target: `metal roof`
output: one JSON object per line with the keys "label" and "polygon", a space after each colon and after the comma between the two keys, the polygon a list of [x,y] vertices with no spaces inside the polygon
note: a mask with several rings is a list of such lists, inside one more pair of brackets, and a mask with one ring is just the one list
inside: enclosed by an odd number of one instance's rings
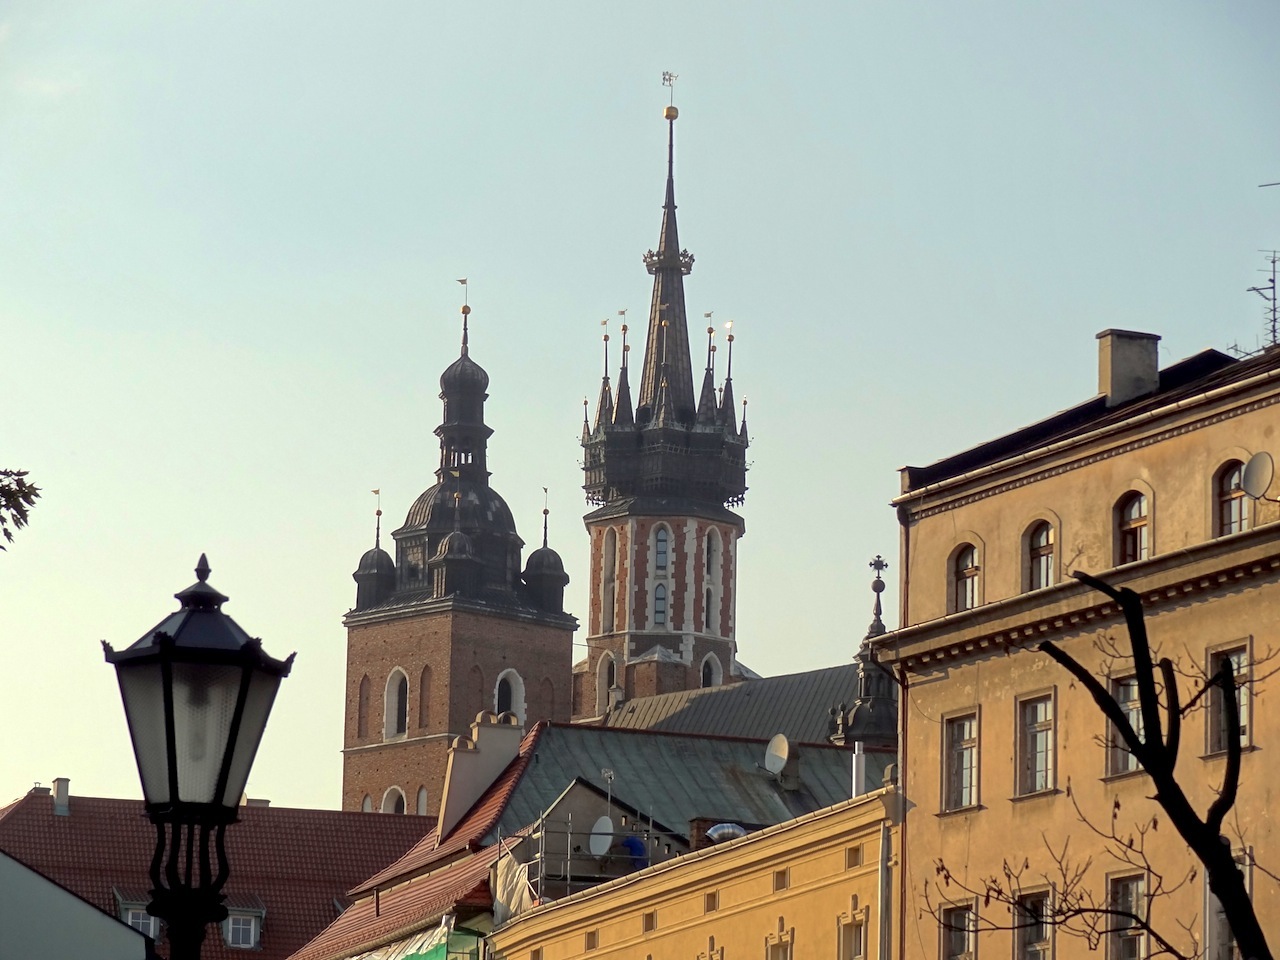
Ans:
{"label": "metal roof", "polygon": [[796,743],[825,743],[830,732],[830,708],[842,703],[851,705],[858,691],[858,665],[851,663],[807,672],[646,697],[628,701],[602,719],[606,727],[767,739],[780,732]]}

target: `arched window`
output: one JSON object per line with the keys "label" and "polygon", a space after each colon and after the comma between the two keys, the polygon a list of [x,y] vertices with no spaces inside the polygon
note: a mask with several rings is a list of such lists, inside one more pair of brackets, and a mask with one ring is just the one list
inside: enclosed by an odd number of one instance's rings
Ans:
{"label": "arched window", "polygon": [[420,786],[417,795],[416,813],[420,816],[426,816],[428,813],[428,794],[425,786]]}
{"label": "arched window", "polygon": [[1223,466],[1216,475],[1215,488],[1216,536],[1222,536],[1247,530],[1250,526],[1250,499],[1245,495],[1242,484],[1245,465],[1239,461],[1231,461]]}
{"label": "arched window", "polygon": [[655,560],[654,565],[655,571],[665,574],[668,568],[669,560],[669,542],[670,534],[668,528],[664,525],[659,525],[656,529],[654,538],[655,550]]}
{"label": "arched window", "polygon": [[661,584],[657,584],[654,588],[654,613],[653,620],[654,626],[659,627],[667,626],[667,593],[665,585]]}
{"label": "arched window", "polygon": [[403,793],[397,786],[391,786],[384,794],[379,812],[394,814],[404,814],[406,810],[406,801]]}
{"label": "arched window", "polygon": [[1147,559],[1149,555],[1149,520],[1147,499],[1144,494],[1135,491],[1128,494],[1118,502],[1116,509],[1116,564],[1123,564]]}
{"label": "arched window", "polygon": [[974,608],[978,602],[978,576],[979,572],[977,550],[972,544],[963,544],[954,555],[951,572],[952,586],[952,613]]}
{"label": "arched window", "polygon": [[420,684],[418,722],[419,728],[427,728],[430,724],[430,711],[431,697],[430,692],[432,677],[432,671],[429,664],[423,668],[420,678]]}
{"label": "arched window", "polygon": [[599,714],[604,714],[609,706],[610,689],[617,684],[617,678],[616,663],[613,656],[610,652],[604,651],[597,664],[597,710]]}
{"label": "arched window", "polygon": [[602,571],[601,576],[601,633],[610,633],[616,629],[617,536],[614,528],[609,528],[605,533],[603,541]]}
{"label": "arched window", "polygon": [[723,680],[723,670],[719,660],[714,654],[707,654],[702,663],[701,674],[701,686],[705,688],[722,685]]}
{"label": "arched window", "polygon": [[513,669],[506,669],[499,676],[494,691],[494,708],[496,713],[500,714],[508,712],[513,714],[523,723],[526,711],[525,685],[519,673]]}
{"label": "arched window", "polygon": [[368,737],[368,724],[370,705],[370,681],[368,675],[364,675],[359,683],[357,709],[357,737],[363,739]]}
{"label": "arched window", "polygon": [[723,635],[724,631],[721,622],[721,610],[723,594],[724,550],[720,530],[712,525],[707,531],[704,542],[705,566],[703,628],[708,634]]}
{"label": "arched window", "polygon": [[388,678],[385,695],[384,722],[384,737],[389,738],[406,734],[408,713],[408,680],[403,671],[396,667]]}
{"label": "arched window", "polygon": [[373,812],[373,804],[371,796],[370,797],[367,793],[363,798],[361,805],[361,811],[366,813]]}
{"label": "arched window", "polygon": [[1028,533],[1027,540],[1028,588],[1034,590],[1052,585],[1055,579],[1054,550],[1054,533],[1052,525],[1047,522],[1042,521],[1035,524]]}

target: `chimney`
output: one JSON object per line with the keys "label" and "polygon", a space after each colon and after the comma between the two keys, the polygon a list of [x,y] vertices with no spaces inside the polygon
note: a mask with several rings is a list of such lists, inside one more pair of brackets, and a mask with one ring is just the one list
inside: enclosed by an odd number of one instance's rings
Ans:
{"label": "chimney", "polygon": [[254,798],[246,797],[244,800],[244,806],[249,807],[258,807],[265,808],[270,806],[272,800],[263,798]]}
{"label": "chimney", "polygon": [[498,716],[486,711],[478,714],[471,726],[470,737],[460,736],[455,738],[448,752],[445,777],[438,815],[437,838],[443,840],[465,814],[518,754],[523,735],[523,728],[514,716],[506,714]]}
{"label": "chimney", "polygon": [[69,778],[61,777],[53,780],[53,804],[54,814],[60,816],[70,816],[69,801]]}
{"label": "chimney", "polygon": [[1159,388],[1158,335],[1126,330],[1108,329],[1096,334],[1099,344],[1099,381],[1098,392],[1105,396],[1108,409],[1133,399],[1153,393]]}

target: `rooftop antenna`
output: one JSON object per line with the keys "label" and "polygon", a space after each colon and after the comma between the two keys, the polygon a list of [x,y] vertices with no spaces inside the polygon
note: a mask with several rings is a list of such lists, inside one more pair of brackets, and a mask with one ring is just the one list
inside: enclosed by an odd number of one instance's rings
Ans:
{"label": "rooftop antenna", "polygon": [[1268,305],[1265,312],[1267,318],[1268,336],[1267,346],[1273,347],[1280,343],[1280,305],[1277,301],[1276,281],[1277,277],[1277,265],[1280,261],[1280,252],[1273,250],[1263,250],[1270,267],[1269,271],[1265,270],[1259,271],[1265,273],[1269,272],[1270,276],[1266,283],[1248,288],[1248,292],[1253,292],[1259,295]]}
{"label": "rooftop antenna", "polygon": [[609,363],[608,354],[610,337],[608,331],[609,318],[606,318],[600,322],[603,329],[604,357],[604,378],[608,380],[609,374]]}
{"label": "rooftop antenna", "polygon": [[375,531],[375,549],[380,548],[380,520],[382,513],[380,506],[380,487],[371,491],[377,497],[377,505],[375,513],[376,522]]}
{"label": "rooftop antenna", "polygon": [[543,541],[542,545],[544,549],[548,547],[548,519],[549,515],[548,498],[548,488],[544,486],[543,489],[544,495],[543,522]]}

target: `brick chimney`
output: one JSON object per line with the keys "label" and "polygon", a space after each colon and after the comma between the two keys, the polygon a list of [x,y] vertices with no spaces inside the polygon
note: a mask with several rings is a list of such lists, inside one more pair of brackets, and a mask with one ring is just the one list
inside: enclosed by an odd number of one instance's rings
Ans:
{"label": "brick chimney", "polygon": [[1108,329],[1096,334],[1099,344],[1099,381],[1098,392],[1106,396],[1106,407],[1114,407],[1136,398],[1155,392],[1159,386],[1158,335],[1118,329]]}

